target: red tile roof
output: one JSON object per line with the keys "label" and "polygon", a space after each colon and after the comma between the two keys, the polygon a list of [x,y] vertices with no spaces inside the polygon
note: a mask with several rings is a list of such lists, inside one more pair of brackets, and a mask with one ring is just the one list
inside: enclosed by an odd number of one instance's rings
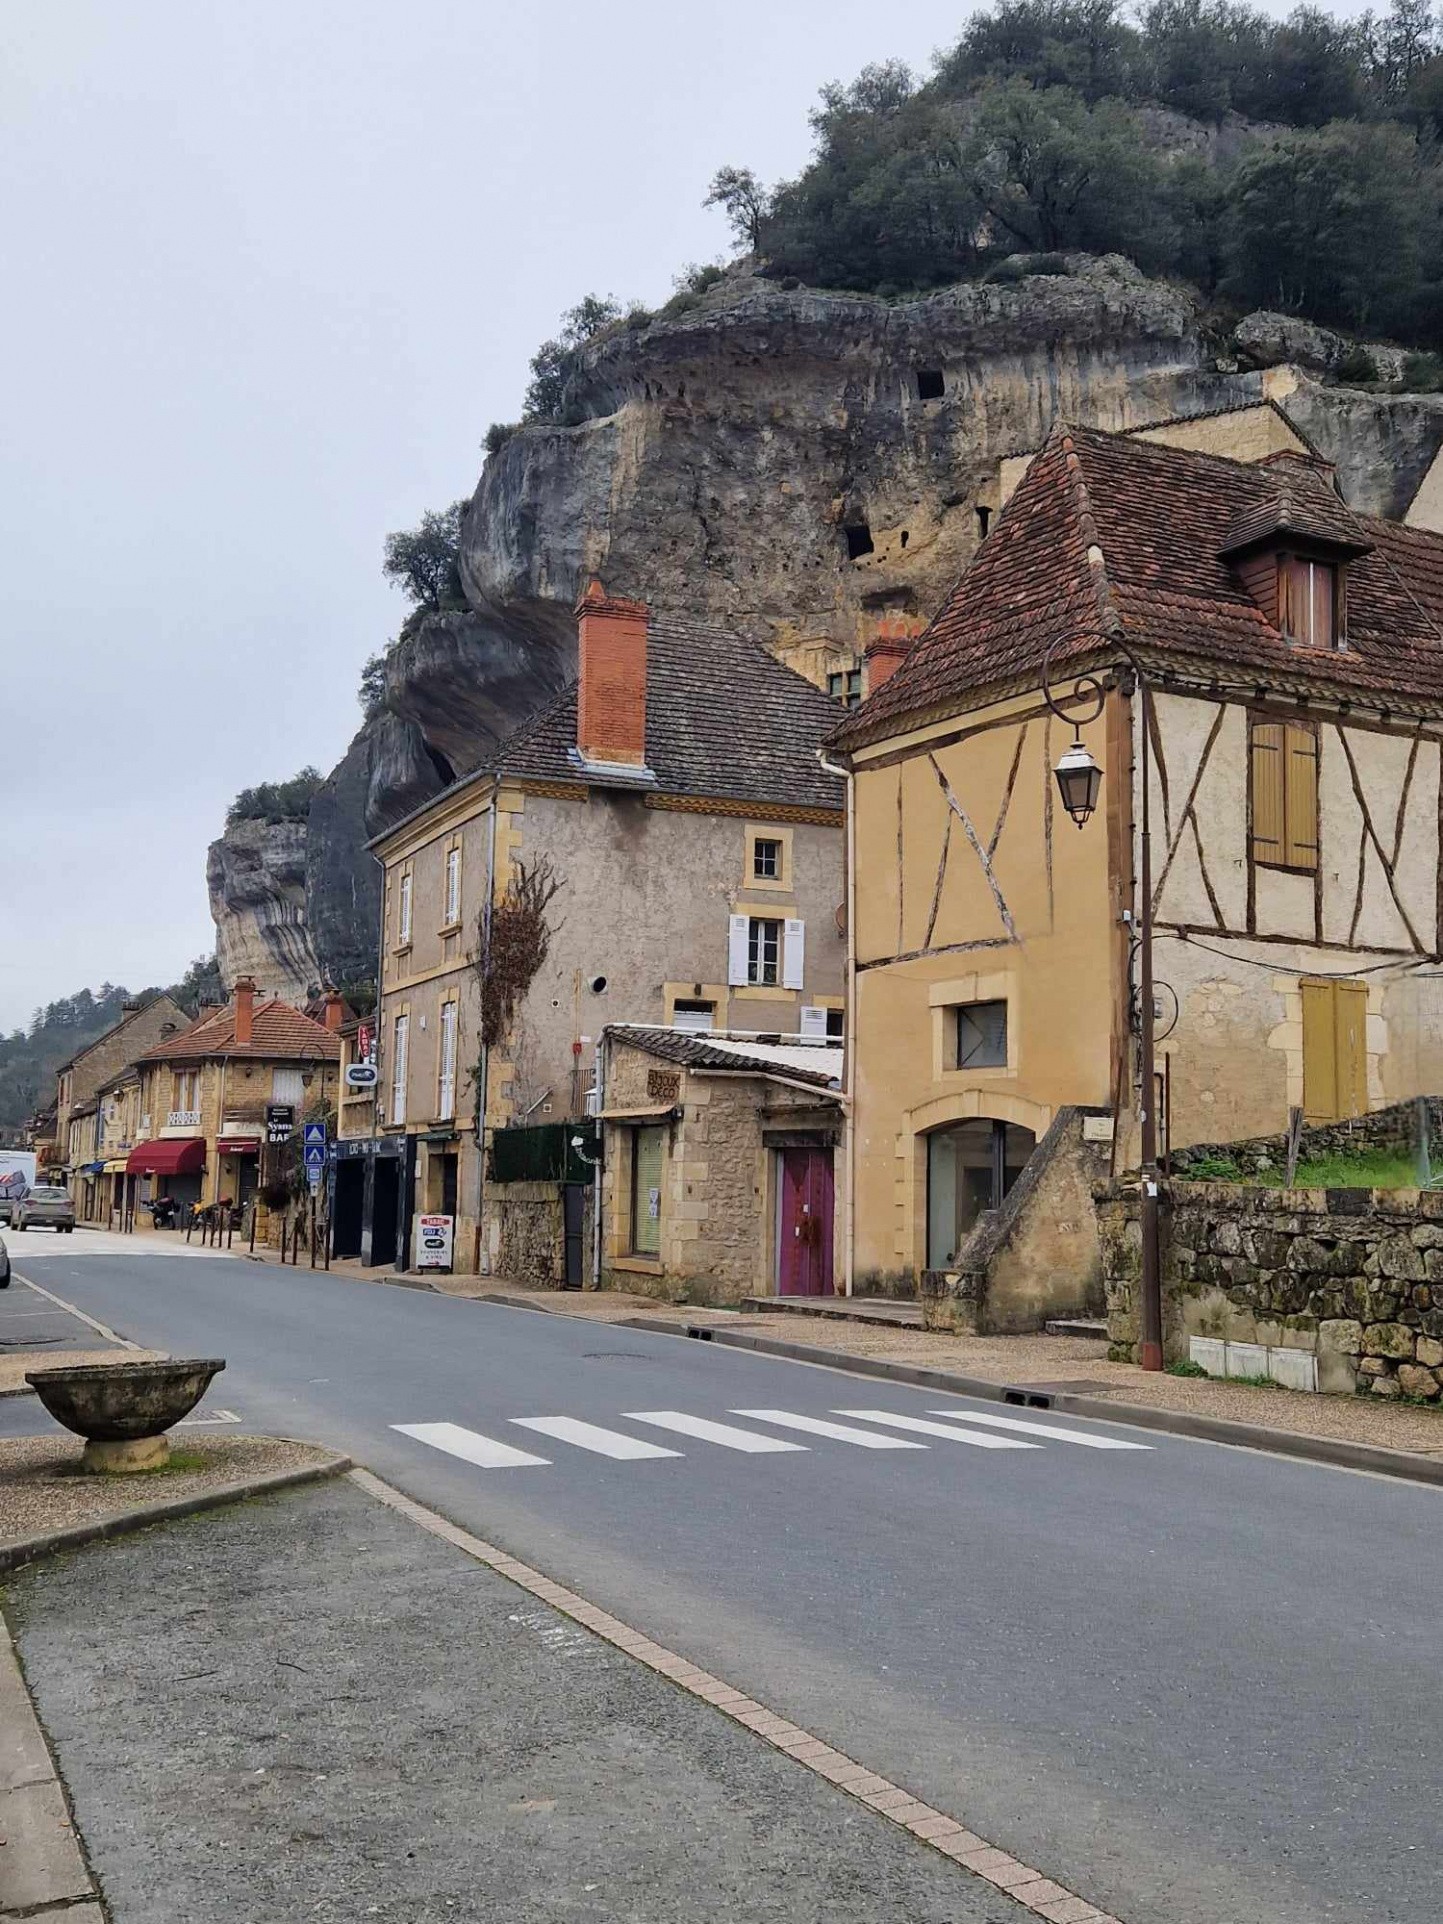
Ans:
{"label": "red tile roof", "polygon": [[[1328,688],[1356,699],[1361,693],[1443,711],[1443,536],[1355,514],[1338,498],[1322,465],[1296,455],[1252,464],[1091,430],[1058,429],[1033,462],[973,561],[903,665],[833,732],[832,742],[847,749],[968,705],[982,692],[1036,683],[1044,654],[1055,643],[1058,667],[1106,656],[1118,639],[1181,670],[1243,673],[1279,687]],[[1305,652],[1290,644],[1254,600],[1221,552],[1240,525],[1265,523],[1285,493],[1288,523],[1306,522],[1328,541],[1366,549],[1347,564],[1347,649]]]}
{"label": "red tile roof", "polygon": [[340,1043],[337,1035],[293,1006],[275,998],[254,1006],[251,1041],[246,1045],[235,1042],[235,1005],[205,1012],[190,1027],[142,1055],[140,1061],[187,1061],[218,1056],[294,1060],[340,1060]]}

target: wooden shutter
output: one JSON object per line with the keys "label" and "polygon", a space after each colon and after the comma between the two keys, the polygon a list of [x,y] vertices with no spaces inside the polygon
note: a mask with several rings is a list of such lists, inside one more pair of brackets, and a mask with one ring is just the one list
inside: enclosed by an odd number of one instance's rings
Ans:
{"label": "wooden shutter", "polygon": [[1277,624],[1284,636],[1296,639],[1299,633],[1299,622],[1307,610],[1303,594],[1305,583],[1301,564],[1294,557],[1282,556],[1278,561],[1277,598]]}
{"label": "wooden shutter", "polygon": [[748,981],[749,917],[735,914],[729,918],[728,969],[728,986],[745,985]]}
{"label": "wooden shutter", "polygon": [[1254,861],[1278,865],[1285,860],[1285,783],[1284,776],[1285,724],[1254,722],[1251,733],[1252,795],[1252,851]]}
{"label": "wooden shutter", "polygon": [[1304,1119],[1310,1123],[1328,1123],[1366,1114],[1368,1108],[1366,1031],[1368,984],[1355,980],[1304,980],[1301,984],[1303,1012]]}
{"label": "wooden shutter", "polygon": [[1318,744],[1316,735],[1306,726],[1290,723],[1284,729],[1284,831],[1282,860],[1287,867],[1313,871],[1318,866]]}
{"label": "wooden shutter", "polygon": [[1316,647],[1331,647],[1334,643],[1334,618],[1335,570],[1330,564],[1314,562],[1310,567],[1312,599],[1310,633],[1310,643]]}
{"label": "wooden shutter", "polygon": [[804,962],[805,928],[803,920],[787,918],[785,922],[782,985],[787,988],[801,990],[804,979]]}

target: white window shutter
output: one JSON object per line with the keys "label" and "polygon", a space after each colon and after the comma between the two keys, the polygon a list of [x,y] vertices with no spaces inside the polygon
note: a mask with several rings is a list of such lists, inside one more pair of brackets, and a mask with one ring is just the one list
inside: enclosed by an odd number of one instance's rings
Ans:
{"label": "white window shutter", "polygon": [[785,935],[783,969],[783,986],[790,989],[802,989],[804,972],[805,926],[802,920],[788,918],[785,922]]}
{"label": "white window shutter", "polygon": [[746,985],[748,979],[748,954],[749,920],[747,916],[734,914],[729,917],[728,986]]}
{"label": "white window shutter", "polygon": [[825,1039],[827,1032],[827,1011],[825,1007],[808,1005],[802,1007],[800,1013],[800,1034],[804,1037]]}

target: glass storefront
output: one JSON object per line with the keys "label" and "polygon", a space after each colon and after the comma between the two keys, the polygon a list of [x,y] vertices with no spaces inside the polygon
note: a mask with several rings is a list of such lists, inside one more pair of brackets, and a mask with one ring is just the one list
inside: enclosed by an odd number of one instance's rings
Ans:
{"label": "glass storefront", "polygon": [[971,1119],[933,1132],[927,1139],[927,1266],[932,1269],[948,1269],[984,1211],[998,1207],[1017,1179],[1036,1145],[1031,1131],[993,1119]]}

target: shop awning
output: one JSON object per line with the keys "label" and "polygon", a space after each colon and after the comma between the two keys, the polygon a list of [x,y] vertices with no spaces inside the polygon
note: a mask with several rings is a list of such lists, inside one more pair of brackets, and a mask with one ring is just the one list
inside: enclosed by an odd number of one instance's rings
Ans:
{"label": "shop awning", "polygon": [[90,1175],[98,1174],[103,1171],[104,1165],[101,1161],[95,1160],[80,1165],[81,1172]]}
{"label": "shop awning", "polygon": [[106,1161],[103,1166],[103,1173],[112,1175],[127,1172],[127,1159],[122,1157]]}
{"label": "shop awning", "polygon": [[166,1175],[198,1173],[204,1169],[206,1146],[204,1139],[161,1139],[139,1145],[129,1153],[125,1166],[127,1172]]}
{"label": "shop awning", "polygon": [[597,1120],[608,1122],[655,1122],[680,1115],[681,1105],[677,1102],[671,1102],[602,1108],[598,1113]]}
{"label": "shop awning", "polygon": [[216,1148],[218,1156],[235,1157],[259,1156],[260,1146],[258,1138],[222,1138],[217,1141]]}

